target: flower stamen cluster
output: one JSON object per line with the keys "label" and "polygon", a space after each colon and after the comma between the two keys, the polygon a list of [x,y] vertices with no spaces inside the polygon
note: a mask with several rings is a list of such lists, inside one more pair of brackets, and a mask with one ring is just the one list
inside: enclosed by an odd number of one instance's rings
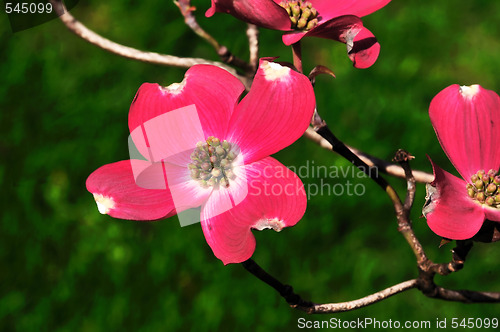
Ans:
{"label": "flower stamen cluster", "polygon": [[318,13],[316,9],[312,7],[312,4],[307,1],[296,0],[292,1],[282,1],[279,5],[284,8],[287,12],[289,16],[292,23],[292,29],[303,31],[308,31],[312,29],[317,25],[318,21]]}
{"label": "flower stamen cluster", "polygon": [[467,183],[467,193],[472,199],[477,201],[482,204],[486,204],[486,205],[500,209],[500,176],[497,171],[492,169],[487,173],[483,170],[478,171],[477,173],[471,176],[471,183]]}
{"label": "flower stamen cluster", "polygon": [[229,187],[229,180],[235,179],[235,175],[232,169],[233,168],[232,164],[237,155],[236,150],[232,144],[225,140],[221,142],[220,139],[211,136],[204,142],[198,142],[195,149],[190,156],[192,162],[187,165],[190,170],[191,178],[198,181],[199,184],[204,188],[213,187],[217,189],[220,186],[225,187]]}

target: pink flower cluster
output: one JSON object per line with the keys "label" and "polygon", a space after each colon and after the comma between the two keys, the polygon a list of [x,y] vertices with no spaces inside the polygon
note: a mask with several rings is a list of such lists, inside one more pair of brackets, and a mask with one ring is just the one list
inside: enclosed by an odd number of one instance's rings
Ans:
{"label": "pink flower cluster", "polygon": [[212,0],[212,7],[206,12],[206,16],[211,17],[216,12],[227,13],[241,20],[266,28],[285,32],[282,38],[285,45],[291,45],[298,42],[304,37],[317,37],[335,40],[346,44],[348,55],[356,68],[367,68],[373,65],[377,59],[380,51],[380,45],[374,35],[364,27],[360,18],[374,12],[388,4],[391,0],[311,0],[307,1],[295,0]]}

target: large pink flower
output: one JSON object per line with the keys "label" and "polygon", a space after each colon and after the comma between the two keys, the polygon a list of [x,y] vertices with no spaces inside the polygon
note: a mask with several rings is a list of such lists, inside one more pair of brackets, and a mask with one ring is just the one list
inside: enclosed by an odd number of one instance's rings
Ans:
{"label": "large pink flower", "polygon": [[[87,181],[87,188],[93,195],[101,212],[117,218],[137,220],[157,220],[194,207],[202,207],[198,216],[206,239],[215,254],[224,264],[242,262],[251,257],[255,248],[255,239],[250,230],[269,228],[279,231],[284,227],[295,225],[305,213],[306,199],[303,183],[294,173],[269,155],[287,147],[301,136],[309,124],[315,105],[313,89],[307,77],[268,59],[262,59],[249,94],[239,101],[244,88],[241,82],[223,69],[207,65],[196,65],[188,70],[183,81],[167,87],[146,83],[141,86],[130,108],[129,127],[134,147],[146,160],[135,158],[103,166],[91,174]],[[184,220],[185,225],[197,220]]]}
{"label": "large pink flower", "polygon": [[484,89],[478,85],[466,86],[452,85],[443,90],[432,100],[429,111],[430,118],[440,143],[449,158],[464,180],[458,178],[445,171],[433,164],[435,178],[430,188],[431,192],[429,204],[424,210],[429,227],[438,235],[449,239],[462,240],[471,238],[478,232],[486,219],[500,222],[500,191],[498,187],[500,180],[498,173],[500,165],[500,149],[498,143],[500,139],[500,98],[495,92]]}
{"label": "large pink flower", "polygon": [[373,34],[364,27],[360,17],[370,14],[388,4],[391,0],[312,0],[308,1],[294,0],[212,0],[212,7],[205,13],[208,18],[216,12],[228,13],[246,22],[270,29],[286,31],[283,37],[283,41],[287,46],[299,41],[305,36],[312,36],[336,40],[346,44],[349,57],[356,68],[367,68],[374,64],[380,52],[380,46]]}

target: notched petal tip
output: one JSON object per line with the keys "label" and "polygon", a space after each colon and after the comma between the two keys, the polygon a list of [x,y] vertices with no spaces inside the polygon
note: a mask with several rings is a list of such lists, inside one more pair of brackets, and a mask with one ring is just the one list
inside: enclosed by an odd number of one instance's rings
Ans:
{"label": "notched petal tip", "polygon": [[471,99],[480,91],[480,86],[477,84],[473,84],[475,85],[465,86],[460,86],[459,91],[464,98]]}
{"label": "notched petal tip", "polygon": [[265,78],[270,81],[280,80],[285,78],[289,76],[290,72],[291,69],[285,66],[283,66],[277,63],[264,60],[263,62],[262,60],[260,67],[262,68],[264,75]]}
{"label": "notched petal tip", "polygon": [[115,203],[112,197],[105,196],[101,194],[99,194],[93,193],[93,196],[98,208],[98,210],[101,214],[106,215],[104,214],[109,214],[110,210],[111,210],[115,207]]}
{"label": "notched petal tip", "polygon": [[184,88],[186,79],[185,79],[179,83],[173,83],[165,87],[161,86],[160,85],[160,89],[163,93],[164,92],[176,95],[182,92],[183,88]]}
{"label": "notched petal tip", "polygon": [[265,218],[267,219],[262,219],[258,221],[257,222],[252,228],[260,231],[266,229],[272,229],[277,232],[279,232],[285,227],[286,227],[285,223],[281,220],[276,218],[272,219],[269,219]]}

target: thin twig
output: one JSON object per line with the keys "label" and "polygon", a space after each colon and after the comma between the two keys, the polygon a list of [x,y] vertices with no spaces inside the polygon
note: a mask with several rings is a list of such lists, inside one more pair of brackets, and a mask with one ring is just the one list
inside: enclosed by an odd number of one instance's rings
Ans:
{"label": "thin twig", "polygon": [[303,300],[301,297],[293,292],[293,288],[291,286],[282,284],[281,282],[269,274],[263,269],[254,261],[252,259],[248,259],[248,260],[241,263],[246,270],[251,273],[262,281],[274,288],[287,302],[290,306],[295,307],[302,307],[300,308],[310,307],[313,305],[311,302]]}
{"label": "thin twig", "polygon": [[233,55],[226,46],[220,45],[215,38],[205,31],[198,23],[193,13],[197,9],[193,6],[191,6],[191,0],[174,0],[175,5],[176,4],[184,18],[186,25],[198,35],[212,45],[217,53],[220,57],[223,62],[234,66],[244,70],[247,76],[251,77],[254,72],[253,68],[248,63],[241,59]]}
{"label": "thin twig", "polygon": [[199,58],[177,57],[175,56],[143,51],[116,43],[99,35],[88,28],[72,16],[66,9],[61,0],[50,0],[60,19],[70,31],[88,42],[105,50],[123,57],[136,60],[143,62],[161,65],[184,68],[189,68],[194,65],[199,64],[208,64],[223,68],[240,79],[246,86],[250,85],[249,80],[244,76],[238,74],[236,70],[223,63]]}
{"label": "thin twig", "polygon": [[[393,164],[372,156],[352,147],[346,146],[364,162],[369,166],[373,167],[377,167],[380,172],[396,177],[405,178],[405,173],[403,168],[397,165]],[[329,142],[314,131],[312,127],[309,127],[306,131],[303,136],[307,138],[317,144],[321,147],[327,150],[332,151],[332,146]],[[434,177],[432,174],[421,171],[415,170],[413,172],[416,181],[422,183],[428,183],[432,182]]]}
{"label": "thin twig", "polygon": [[496,303],[500,302],[500,292],[481,292],[465,290],[453,290],[447,289],[440,287],[436,287],[436,292],[434,296],[428,296],[430,297],[450,301],[469,303]]}
{"label": "thin twig", "polygon": [[402,206],[397,205],[396,209],[398,224],[398,230],[404,237],[414,253],[417,259],[417,263],[420,268],[430,263],[420,242],[413,231],[410,215],[411,209],[414,201],[416,188],[415,185],[415,179],[409,161],[414,158],[411,154],[401,149],[397,151],[393,160],[400,164],[404,171],[407,182],[407,192],[405,200]]}
{"label": "thin twig", "polygon": [[193,6],[191,6],[190,0],[173,0],[174,3],[179,9],[184,18],[186,25],[194,32],[203,39],[204,39],[213,46],[217,52],[221,46],[214,37],[213,37],[202,28],[198,23],[193,13],[197,9]]}
{"label": "thin twig", "polygon": [[339,154],[361,170],[380,186],[386,192],[390,186],[388,182],[383,178],[379,176],[377,172],[372,172],[372,168],[365,163],[356,155],[341,141],[336,137],[324,122],[320,126],[315,126],[314,130],[331,144],[332,150]]}
{"label": "thin twig", "polygon": [[392,296],[410,289],[417,288],[417,279],[413,279],[395,285],[378,292],[372,294],[368,296],[356,300],[345,302],[338,303],[320,304],[316,304],[311,307],[298,308],[305,311],[308,313],[332,313],[349,311],[361,308],[378,302],[386,299]]}
{"label": "thin twig", "polygon": [[249,58],[250,65],[254,71],[256,71],[258,67],[259,53],[259,29],[256,25],[252,24],[247,24],[247,29],[246,33],[248,38],[249,46],[250,57]]}

